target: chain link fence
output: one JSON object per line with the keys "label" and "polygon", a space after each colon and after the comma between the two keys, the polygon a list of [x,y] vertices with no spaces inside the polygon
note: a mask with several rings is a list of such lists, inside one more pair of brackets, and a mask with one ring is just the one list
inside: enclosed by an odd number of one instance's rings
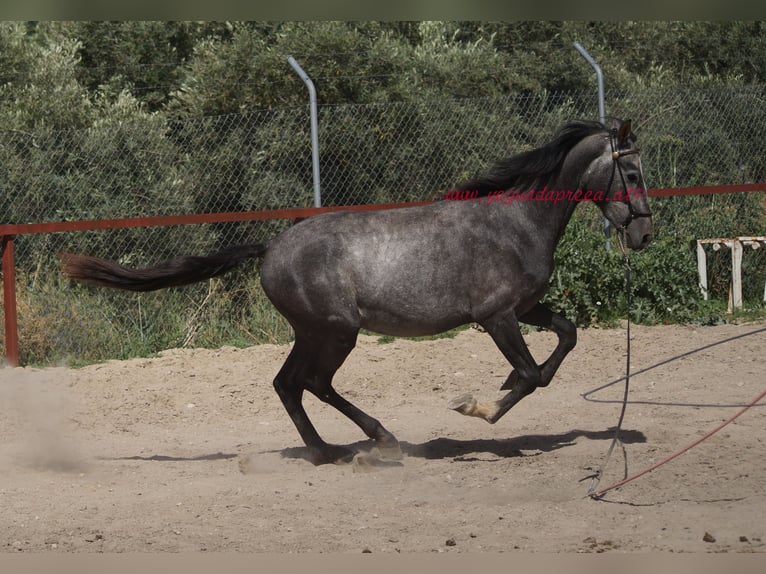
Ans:
{"label": "chain link fence", "polygon": [[[0,224],[272,209],[312,206],[312,178],[308,106],[299,108],[258,111],[241,114],[170,121],[152,115],[127,123],[108,123],[77,131],[29,133],[0,131]],[[344,205],[427,200],[497,159],[545,143],[559,126],[574,118],[593,118],[597,103],[593,93],[578,92],[517,97],[327,106],[319,108],[319,141],[323,205]],[[766,142],[759,127],[766,124],[766,86],[749,86],[740,88],[679,91],[651,90],[606,94],[608,113],[634,120],[643,154],[646,178],[652,188],[766,181]],[[227,244],[275,231],[275,225],[235,224],[196,229],[154,230],[152,239],[145,230],[120,232],[126,235],[106,255],[154,258]],[[28,237],[19,246],[19,265],[23,265],[50,238]],[[77,246],[90,247],[90,239],[66,238]]]}
{"label": "chain link fence", "polygon": [[[224,116],[168,120],[152,114],[128,121],[108,121],[83,130],[29,133],[0,130],[0,223],[24,223],[308,207],[314,203],[308,107],[255,111]],[[546,143],[557,128],[572,119],[596,117],[597,101],[594,91],[536,95],[355,105],[326,105],[319,108],[319,135],[322,205],[345,205],[429,200],[498,159]],[[761,133],[766,121],[766,85],[681,90],[643,89],[625,93],[606,93],[607,114],[633,119],[642,153],[646,180],[650,187],[677,187],[766,181],[766,140]],[[62,251],[85,252],[137,266],[181,254],[205,253],[225,245],[269,238],[291,224],[285,220],[260,222],[195,225],[19,236],[16,244],[17,270],[24,285],[34,288],[40,276],[57,270],[56,254]],[[654,203],[658,233],[676,233],[680,224],[675,198]],[[185,312],[194,314],[210,294],[203,287],[190,293]],[[44,297],[53,297],[68,286],[60,285]],[[180,342],[195,343],[186,333]]]}

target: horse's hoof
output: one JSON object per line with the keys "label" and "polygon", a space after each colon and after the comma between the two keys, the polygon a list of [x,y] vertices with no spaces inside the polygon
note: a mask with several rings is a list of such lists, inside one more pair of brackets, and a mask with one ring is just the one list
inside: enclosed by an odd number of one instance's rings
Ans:
{"label": "horse's hoof", "polygon": [[351,463],[356,453],[348,448],[335,445],[327,445],[321,448],[311,448],[309,458],[310,462],[316,466],[327,464],[346,464]]}
{"label": "horse's hoof", "polygon": [[352,464],[353,468],[353,472],[357,473],[362,472],[371,472],[380,468],[393,467],[399,467],[403,466],[401,461],[383,458],[377,447],[368,453],[359,453],[354,456]]}
{"label": "horse's hoof", "polygon": [[398,461],[402,460],[403,456],[401,449],[398,443],[392,445],[385,445],[387,446],[380,445],[376,446],[373,452],[377,451],[379,458],[384,461]]}
{"label": "horse's hoof", "polygon": [[464,394],[452,400],[448,403],[448,408],[449,408],[465,415],[471,415],[476,408],[477,402],[475,398],[470,394]]}
{"label": "horse's hoof", "polygon": [[353,472],[357,473],[362,472],[370,472],[374,470],[374,458],[368,453],[357,453],[354,457],[352,462]]}

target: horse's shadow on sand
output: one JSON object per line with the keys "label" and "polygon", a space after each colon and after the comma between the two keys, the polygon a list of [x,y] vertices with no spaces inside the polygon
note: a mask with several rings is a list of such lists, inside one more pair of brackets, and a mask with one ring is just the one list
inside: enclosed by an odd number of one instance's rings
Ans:
{"label": "horse's shadow on sand", "polygon": [[[408,457],[427,459],[451,459],[462,461],[488,460],[481,458],[485,455],[495,455],[493,460],[538,455],[574,445],[577,438],[586,438],[590,440],[610,440],[614,437],[615,428],[598,431],[592,431],[575,429],[565,433],[524,435],[507,439],[481,439],[463,440],[441,437],[417,444],[404,441],[400,443],[402,454]],[[165,462],[183,462],[228,460],[238,458],[238,453],[217,453],[186,457],[161,455],[112,457],[108,460],[125,460]],[[305,446],[287,448],[270,452],[279,454],[284,458],[310,460],[309,451]],[[620,433],[620,440],[625,444],[646,443],[646,436],[640,431],[623,429]],[[370,453],[375,447],[375,442],[367,440],[344,445],[351,450],[360,453]]]}
{"label": "horse's shadow on sand", "polygon": [[[581,437],[593,440],[611,440],[615,434],[615,428],[605,430],[593,431],[575,429],[565,433],[525,435],[506,439],[483,439],[463,440],[441,437],[418,444],[400,441],[401,452],[408,457],[431,459],[479,460],[482,455],[493,455],[501,459],[536,455],[542,452],[549,452],[574,445],[576,440]],[[641,431],[621,429],[620,440],[625,444],[646,443],[646,437]],[[290,447],[277,451],[285,458],[309,460],[309,450],[305,447]],[[353,451],[368,452],[376,445],[371,441],[360,441],[345,446]]]}
{"label": "horse's shadow on sand", "polygon": [[237,458],[239,454],[233,453],[228,453],[219,452],[215,453],[192,456],[173,456],[156,454],[150,455],[137,455],[117,457],[96,457],[97,460],[126,461],[141,461],[164,462],[194,462],[207,461],[228,460]]}

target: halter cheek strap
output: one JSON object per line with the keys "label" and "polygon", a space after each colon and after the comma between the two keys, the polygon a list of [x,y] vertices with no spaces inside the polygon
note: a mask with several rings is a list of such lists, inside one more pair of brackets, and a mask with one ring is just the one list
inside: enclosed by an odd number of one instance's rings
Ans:
{"label": "halter cheek strap", "polygon": [[613,150],[611,155],[614,160],[616,160],[626,155],[639,154],[639,149],[625,150],[614,150],[614,145],[612,140],[612,146]]}
{"label": "halter cheek strap", "polygon": [[[639,155],[639,149],[623,150],[618,149],[615,141],[617,136],[617,130],[612,130],[609,138],[611,150],[612,164],[612,169],[607,190],[607,195],[611,189],[614,178],[616,172],[619,172],[621,182],[624,190],[628,189],[619,159],[624,156],[634,154]],[[626,203],[628,207],[629,213],[628,218],[618,227],[624,229],[631,223],[633,219],[644,217],[652,217],[652,212],[636,212],[629,198]],[[642,183],[644,180],[642,166],[639,161],[639,166]]]}

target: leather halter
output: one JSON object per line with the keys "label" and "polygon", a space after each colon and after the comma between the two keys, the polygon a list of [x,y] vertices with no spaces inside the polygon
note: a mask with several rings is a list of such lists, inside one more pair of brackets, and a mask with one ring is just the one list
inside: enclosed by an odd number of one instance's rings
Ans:
{"label": "leather halter", "polygon": [[[636,148],[628,150],[622,150],[618,148],[617,139],[617,129],[611,129],[609,138],[611,150],[612,164],[612,169],[607,190],[607,194],[611,189],[614,180],[615,172],[619,172],[624,191],[628,190],[623,171],[619,159],[624,156],[634,154],[639,155],[639,150]],[[634,208],[629,197],[626,202],[629,212],[628,219],[617,227],[624,230],[634,219],[642,217],[647,217],[651,218],[653,214],[650,212],[637,212]],[[643,183],[643,173],[641,170],[641,179]],[[646,192],[645,182],[644,184],[644,192]]]}

